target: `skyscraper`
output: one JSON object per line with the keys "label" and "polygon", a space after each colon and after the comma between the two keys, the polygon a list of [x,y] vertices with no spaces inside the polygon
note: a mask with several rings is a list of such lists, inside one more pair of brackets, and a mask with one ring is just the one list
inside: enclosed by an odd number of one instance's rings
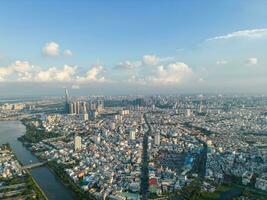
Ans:
{"label": "skyscraper", "polygon": [[81,109],[82,113],[87,113],[87,102],[82,102],[82,111]]}
{"label": "skyscraper", "polygon": [[100,113],[104,108],[104,101],[102,100],[98,100],[97,103],[97,109]]}
{"label": "skyscraper", "polygon": [[80,114],[80,102],[78,100],[76,103],[76,114]]}
{"label": "skyscraper", "polygon": [[69,114],[73,114],[74,112],[74,105],[71,101],[69,104]]}
{"label": "skyscraper", "polygon": [[77,102],[73,102],[73,113],[76,114],[77,114]]}
{"label": "skyscraper", "polygon": [[69,107],[70,109],[69,102],[69,96],[67,88],[65,88],[65,102],[64,109],[65,113],[69,113],[70,111],[70,110]]}
{"label": "skyscraper", "polygon": [[69,102],[69,96],[67,88],[65,88],[65,102]]}

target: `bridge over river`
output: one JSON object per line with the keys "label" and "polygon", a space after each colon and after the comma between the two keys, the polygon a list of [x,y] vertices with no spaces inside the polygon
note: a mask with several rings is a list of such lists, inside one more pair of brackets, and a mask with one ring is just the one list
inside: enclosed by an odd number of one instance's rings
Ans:
{"label": "bridge over river", "polygon": [[37,162],[39,163],[35,163],[27,165],[22,166],[22,169],[30,169],[40,167],[46,164],[48,162]]}

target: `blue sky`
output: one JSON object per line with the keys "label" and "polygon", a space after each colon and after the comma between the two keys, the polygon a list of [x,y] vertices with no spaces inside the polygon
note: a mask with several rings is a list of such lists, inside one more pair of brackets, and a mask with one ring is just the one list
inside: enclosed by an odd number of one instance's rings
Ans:
{"label": "blue sky", "polygon": [[9,95],[20,94],[19,87],[27,88],[27,93],[40,95],[39,87],[43,87],[42,94],[56,94],[61,91],[63,87],[73,88],[73,93],[81,94],[100,93],[99,88],[103,94],[151,93],[216,92],[225,92],[252,91],[262,93],[267,82],[267,74],[265,53],[267,49],[267,0],[231,0],[217,1],[211,0],[195,1],[191,0],[169,1],[136,0],[132,1],[70,1],[2,1],[0,8],[0,92]]}

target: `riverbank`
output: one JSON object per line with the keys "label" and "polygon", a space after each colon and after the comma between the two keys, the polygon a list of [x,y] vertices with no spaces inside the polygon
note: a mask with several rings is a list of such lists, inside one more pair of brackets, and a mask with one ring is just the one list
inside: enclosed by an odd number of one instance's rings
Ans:
{"label": "riverbank", "polygon": [[[42,140],[56,137],[60,136],[58,134],[46,133],[43,129],[39,129],[39,130],[32,124],[36,123],[36,121],[28,119],[26,120],[21,120],[21,121],[26,128],[26,133],[17,139],[26,147],[26,149],[29,151],[39,160],[37,161],[47,161],[47,160],[42,159],[39,154],[31,149],[32,144],[35,143],[42,141]],[[71,180],[63,169],[65,168],[64,166],[58,167],[60,165],[53,161],[49,161],[50,162],[47,162],[45,166],[58,178],[63,185],[71,190],[75,199],[95,199],[94,197],[87,193],[86,193]]]}
{"label": "riverbank", "polygon": [[44,192],[32,176],[28,170],[26,170],[30,177],[30,180],[29,180],[32,184],[35,190],[38,191],[38,196],[43,196],[41,197],[45,200],[49,200],[48,199]]}
{"label": "riverbank", "polygon": [[[45,165],[59,180],[64,186],[70,189],[73,193],[74,199],[85,200],[95,200],[96,198],[92,195],[89,194],[84,191],[75,183],[70,178],[66,173],[64,170],[67,167],[62,165],[64,164],[59,164],[55,161],[48,161]],[[40,155],[30,149],[29,147],[30,146],[26,147],[40,162],[45,162],[46,160],[40,157]]]}
{"label": "riverbank", "polygon": [[[39,162],[36,156],[25,148],[21,142],[17,139],[26,133],[26,127],[19,121],[0,121],[0,144],[6,143],[10,143],[13,150],[19,161],[24,165],[26,165]],[[56,177],[48,167],[44,166],[29,170],[29,172],[33,178],[42,190],[49,200],[57,200],[61,199],[68,200],[74,200],[76,199],[72,191],[66,187],[62,183],[59,178]]]}
{"label": "riverbank", "polygon": [[26,128],[26,133],[17,139],[23,143],[23,144],[27,146],[27,144],[36,143],[42,141],[42,140],[56,137],[60,136],[59,134],[48,132],[50,133],[45,132],[44,128],[42,127],[38,127],[37,129],[36,125],[38,125],[42,123],[38,120],[34,119],[22,119],[21,122]]}
{"label": "riverbank", "polygon": [[24,170],[20,167],[24,166],[22,164],[16,156],[13,151],[9,144],[3,144],[0,148],[0,160],[4,161],[2,164],[2,172],[0,175],[0,181],[1,185],[0,190],[0,198],[22,198],[26,197],[32,199],[44,200],[48,200],[48,199],[42,190],[36,182],[31,175],[28,170]]}
{"label": "riverbank", "polygon": [[91,193],[88,193],[82,190],[78,185],[73,182],[63,169],[65,168],[65,167],[58,164],[54,161],[51,161],[47,163],[48,168],[60,179],[65,186],[69,188],[76,194],[78,199],[81,200],[96,200],[96,198],[92,195],[89,194]]}

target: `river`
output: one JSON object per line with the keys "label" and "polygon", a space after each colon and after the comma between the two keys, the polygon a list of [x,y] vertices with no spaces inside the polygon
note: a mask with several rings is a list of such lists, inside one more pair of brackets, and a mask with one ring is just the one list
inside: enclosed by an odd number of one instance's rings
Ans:
{"label": "river", "polygon": [[[5,143],[9,143],[11,145],[12,149],[22,164],[25,165],[30,164],[30,161],[34,162],[38,162],[38,159],[29,151],[22,145],[23,144],[16,139],[24,134],[26,130],[24,125],[19,121],[0,121],[0,145]],[[73,192],[64,186],[60,181],[48,168],[44,166],[30,170],[32,176],[47,196],[49,200],[71,200],[75,199]]]}

